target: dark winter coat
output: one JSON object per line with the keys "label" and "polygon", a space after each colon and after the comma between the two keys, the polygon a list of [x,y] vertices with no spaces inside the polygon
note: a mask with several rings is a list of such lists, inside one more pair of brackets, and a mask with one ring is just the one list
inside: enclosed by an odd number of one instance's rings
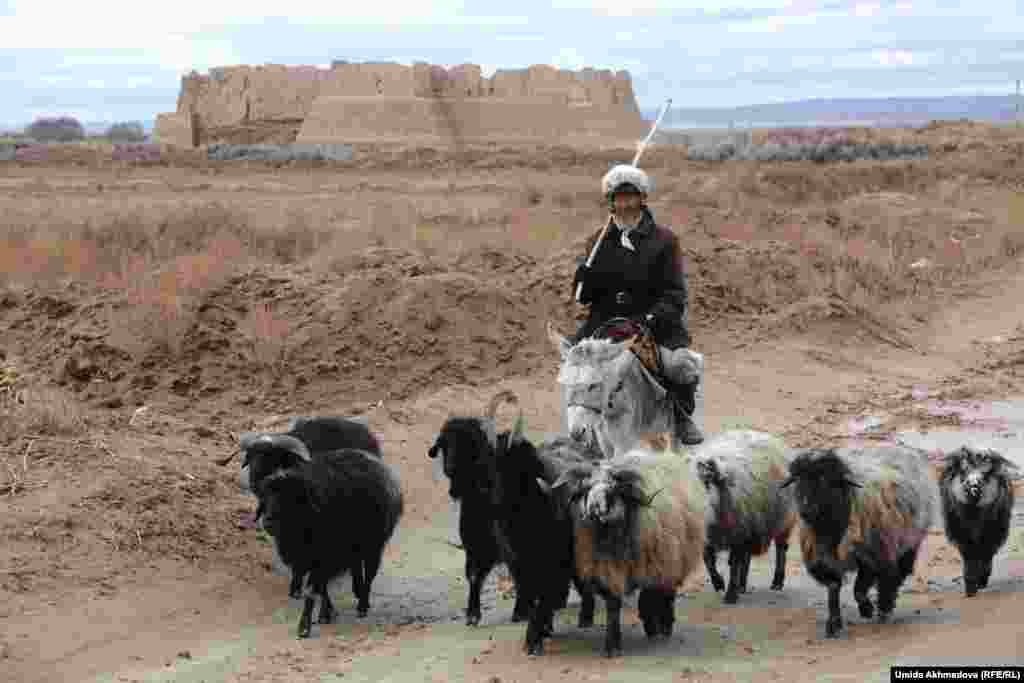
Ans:
{"label": "dark winter coat", "polygon": [[572,286],[573,295],[581,279],[583,283],[580,303],[590,305],[589,318],[571,339],[574,343],[590,335],[608,319],[620,316],[642,321],[649,312],[655,316],[652,326],[657,342],[670,349],[689,347],[691,342],[686,325],[687,299],[688,295],[683,254],[678,236],[668,227],[657,224],[649,210],[645,208],[639,224],[629,235],[635,252],[621,245],[622,232],[614,222],[610,226],[590,268],[585,267],[586,259],[601,231],[596,231],[588,241],[585,252],[578,260],[579,265]]}

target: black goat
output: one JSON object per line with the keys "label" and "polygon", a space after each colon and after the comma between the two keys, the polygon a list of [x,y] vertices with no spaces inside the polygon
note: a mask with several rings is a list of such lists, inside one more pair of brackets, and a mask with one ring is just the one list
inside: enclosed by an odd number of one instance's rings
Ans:
{"label": "black goat", "polygon": [[958,549],[962,559],[965,594],[969,597],[976,595],[978,589],[986,589],[991,572],[993,557],[1007,541],[1015,496],[1008,471],[1016,466],[996,451],[977,449],[965,446],[946,455],[939,482],[946,537]]}
{"label": "black goat", "polygon": [[328,583],[350,571],[359,617],[366,616],[370,608],[369,594],[385,547],[391,538],[404,510],[404,500],[399,480],[390,467],[373,454],[355,449],[343,449],[321,454],[320,458],[304,460],[297,466],[275,471],[259,482],[257,493],[262,501],[264,527],[274,539],[281,559],[293,570],[293,576],[308,576],[304,604],[298,627],[298,637],[309,637],[315,595],[320,595],[319,623],[331,623],[335,610],[327,591]]}
{"label": "black goat", "polygon": [[[552,634],[554,612],[567,605],[570,583],[575,586],[582,600],[578,623],[580,629],[593,626],[595,605],[594,590],[577,576],[574,553],[573,520],[563,512],[559,503],[551,493],[551,486],[567,469],[600,459],[601,453],[567,437],[547,441],[536,447],[522,435],[522,417],[520,413],[513,431],[497,436],[498,446],[494,463],[494,480],[493,497],[500,534],[515,560],[518,577],[517,589],[526,601],[529,617],[524,647],[529,655],[541,655],[544,650],[543,638]],[[503,394],[506,400],[517,402],[514,395],[509,392]]]}
{"label": "black goat", "polygon": [[497,437],[495,429],[495,412],[507,394],[501,392],[492,399],[483,416],[454,416],[446,419],[427,455],[431,460],[441,455],[444,472],[449,481],[449,496],[460,503],[459,531],[465,556],[465,575],[470,587],[466,612],[466,625],[477,626],[481,619],[481,590],[494,567],[500,564],[506,564],[516,586],[516,600],[512,620],[516,622],[529,618],[528,606],[520,589],[516,561],[503,546],[496,528],[496,517],[493,499],[495,446]]}

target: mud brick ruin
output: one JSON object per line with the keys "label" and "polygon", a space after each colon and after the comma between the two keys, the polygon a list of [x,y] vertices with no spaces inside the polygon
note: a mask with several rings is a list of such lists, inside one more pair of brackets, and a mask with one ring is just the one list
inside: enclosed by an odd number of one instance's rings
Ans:
{"label": "mud brick ruin", "polygon": [[412,64],[335,62],[331,67],[268,65],[219,67],[202,76],[195,72],[183,77],[176,112],[157,115],[155,134],[157,141],[189,148],[213,142],[351,143],[448,145],[455,139],[468,144],[494,143],[633,144],[646,130],[637,104],[628,72],[585,68],[579,71],[564,70],[545,65],[499,70],[490,77],[483,77],[480,66],[468,64],[448,68],[422,63]]}

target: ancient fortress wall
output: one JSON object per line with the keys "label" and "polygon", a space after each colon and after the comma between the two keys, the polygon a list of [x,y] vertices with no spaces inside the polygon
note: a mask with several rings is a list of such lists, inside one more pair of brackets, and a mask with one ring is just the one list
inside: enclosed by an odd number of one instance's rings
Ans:
{"label": "ancient fortress wall", "polygon": [[453,117],[459,124],[460,134],[470,139],[542,140],[555,141],[570,136],[609,136],[633,141],[643,133],[643,125],[628,73],[587,68],[580,71],[560,70],[543,64],[515,70],[501,70],[486,78],[478,65],[461,65],[448,70],[421,62],[410,66],[392,63],[335,63],[332,67],[238,66],[212,69],[208,75],[191,74],[183,78],[175,114],[160,114],[155,132],[158,140],[190,147],[194,123],[205,131],[259,123],[302,124],[298,141],[337,142],[401,140],[407,136],[436,141],[451,139]]}

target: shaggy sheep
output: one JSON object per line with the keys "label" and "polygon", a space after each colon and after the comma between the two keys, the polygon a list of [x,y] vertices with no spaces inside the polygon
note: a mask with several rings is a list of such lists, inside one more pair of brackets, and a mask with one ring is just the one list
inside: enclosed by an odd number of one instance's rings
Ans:
{"label": "shaggy sheep", "polygon": [[496,443],[495,413],[501,402],[506,399],[506,391],[494,396],[483,416],[453,416],[446,419],[428,453],[430,459],[441,456],[444,472],[449,481],[449,496],[460,503],[459,514],[459,532],[465,554],[465,575],[470,587],[466,612],[466,625],[477,626],[481,618],[481,590],[492,569],[501,562],[507,565],[516,585],[516,601],[512,618],[514,622],[528,618],[528,606],[520,589],[516,562],[502,547],[497,533],[493,497],[493,464]]}
{"label": "shaggy sheep", "polygon": [[781,591],[785,580],[785,564],[790,534],[797,520],[797,513],[791,490],[779,490],[788,475],[789,451],[780,439],[767,433],[744,430],[725,432],[700,446],[693,455],[698,475],[705,485],[710,513],[704,559],[707,571],[715,591],[722,591],[726,584],[716,568],[716,554],[729,549],[730,578],[723,600],[730,605],[737,602],[739,593],[746,592],[751,558],[765,553],[774,541],[776,551],[774,577],[770,588]]}
{"label": "shaggy sheep", "polygon": [[991,572],[993,557],[1007,541],[1014,499],[1014,491],[1008,470],[1017,467],[996,451],[977,449],[965,446],[946,455],[939,482],[946,538],[958,548],[962,559],[964,587],[967,597],[974,597],[979,589],[986,589]]}
{"label": "shaggy sheep", "polygon": [[251,444],[263,436],[285,435],[299,439],[306,447],[311,454],[343,448],[356,448],[383,457],[379,441],[368,427],[363,418],[358,418],[335,416],[303,416],[292,419],[285,432],[246,432],[239,435],[239,449],[217,463],[224,466],[240,453],[243,457],[239,482],[241,488],[249,492],[253,491],[254,481],[244,457]]}
{"label": "shaggy sheep", "polygon": [[552,484],[551,492],[574,520],[574,548],[576,572],[581,580],[592,584],[605,601],[608,617],[604,653],[610,657],[622,654],[620,613],[623,599],[641,587],[640,608],[647,636],[670,635],[674,624],[674,602],[678,589],[700,563],[706,542],[707,502],[704,487],[694,472],[690,459],[669,451],[655,453],[634,451],[592,466],[570,468]]}
{"label": "shaggy sheep", "polygon": [[[379,440],[369,429],[363,418],[349,418],[337,416],[305,416],[292,419],[286,432],[246,432],[239,436],[239,449],[217,463],[224,466],[240,453],[242,457],[239,475],[239,485],[242,490],[254,493],[259,482],[275,470],[290,467],[311,456],[315,458],[322,452],[345,448],[356,448],[382,458]],[[289,589],[289,596],[299,598],[303,576],[293,575]],[[259,502],[253,516],[253,522],[258,523],[263,510],[263,504]]]}
{"label": "shaggy sheep", "polygon": [[390,467],[375,455],[356,449],[341,449],[321,454],[317,459],[304,458],[299,466],[276,470],[260,481],[257,491],[263,505],[263,525],[274,540],[279,555],[297,577],[308,575],[303,609],[298,626],[298,637],[309,637],[315,595],[320,597],[319,623],[331,623],[335,610],[327,591],[329,582],[351,571],[353,590],[358,601],[357,612],[361,618],[369,612],[371,586],[379,568],[383,552],[403,514],[404,504],[400,482]]}
{"label": "shaggy sheep", "polygon": [[[242,478],[248,485],[247,489],[257,497],[258,504],[253,516],[254,521],[258,522],[264,510],[264,502],[258,494],[260,483],[273,473],[298,466],[305,460],[318,460],[323,453],[345,448],[355,448],[381,459],[379,442],[364,424],[347,418],[329,417],[315,417],[294,419],[287,433],[258,433],[245,435],[240,439]],[[300,598],[304,576],[293,572],[289,587],[289,597]],[[364,444],[363,449],[357,444]]]}
{"label": "shaggy sheep", "polygon": [[827,637],[837,637],[842,627],[839,598],[843,578],[846,573],[858,571],[853,591],[861,616],[871,618],[876,610],[866,593],[877,584],[877,605],[879,621],[885,621],[892,612],[899,587],[913,571],[919,548],[935,518],[938,506],[938,489],[923,452],[900,446],[884,446],[872,448],[811,448],[798,450],[790,465],[790,477],[782,484],[783,488],[795,483],[795,500],[802,521],[800,539],[803,560],[810,576],[828,588]]}
{"label": "shaggy sheep", "polygon": [[[575,586],[582,599],[578,622],[579,627],[588,628],[594,624],[594,591],[575,573],[573,522],[551,495],[551,485],[571,467],[582,467],[601,458],[600,451],[585,446],[568,437],[558,437],[535,446],[523,435],[523,422],[521,412],[512,431],[498,435],[498,449],[494,459],[493,498],[499,534],[518,567],[518,590],[530,611],[524,646],[529,655],[541,655],[544,650],[543,638],[553,633],[553,613],[567,604],[570,584]],[[506,400],[518,403],[509,391]]]}

